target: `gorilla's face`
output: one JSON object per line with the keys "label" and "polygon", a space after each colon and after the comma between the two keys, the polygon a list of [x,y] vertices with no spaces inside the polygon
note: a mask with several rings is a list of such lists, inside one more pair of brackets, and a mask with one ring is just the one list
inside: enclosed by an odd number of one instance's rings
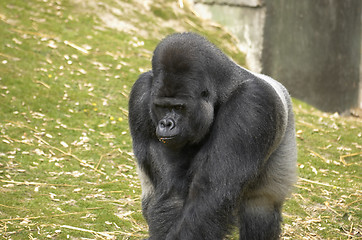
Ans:
{"label": "gorilla's face", "polygon": [[155,128],[155,132],[158,139],[168,147],[176,149],[180,148],[188,144],[196,144],[202,140],[207,134],[213,122],[214,114],[214,106],[210,100],[209,91],[198,82],[203,80],[185,73],[180,75],[168,74],[160,74],[154,76],[154,83],[152,91],[151,106],[151,113]]}

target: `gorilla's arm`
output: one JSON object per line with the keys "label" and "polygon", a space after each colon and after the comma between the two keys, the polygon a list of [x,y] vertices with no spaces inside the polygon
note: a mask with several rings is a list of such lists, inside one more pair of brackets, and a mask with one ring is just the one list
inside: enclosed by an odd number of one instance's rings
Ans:
{"label": "gorilla's arm", "polygon": [[130,130],[132,134],[134,151],[136,155],[138,162],[142,164],[146,160],[149,141],[154,133],[151,132],[153,128],[152,126],[152,122],[149,116],[150,114],[149,112],[150,94],[152,86],[152,79],[153,75],[151,70],[150,72],[143,73],[138,79],[133,86],[132,89],[129,102],[129,116]]}
{"label": "gorilla's arm", "polygon": [[283,122],[283,110],[279,109],[274,99],[278,99],[275,92],[269,87],[259,81],[249,81],[234,91],[228,101],[219,107],[209,140],[194,160],[192,168],[194,172],[189,192],[181,215],[171,229],[166,239],[171,240],[180,239],[222,239],[228,229],[233,213],[233,209],[238,203],[242,190],[255,179],[276,143],[276,135],[277,129]]}
{"label": "gorilla's arm", "polygon": [[141,180],[143,195],[148,195],[153,187],[151,183],[151,178],[153,178],[152,172],[151,165],[149,161],[149,146],[151,141],[155,138],[152,130],[154,129],[150,115],[150,106],[149,108],[150,100],[150,94],[152,86],[152,80],[153,76],[152,71],[148,71],[150,72],[143,73],[137,80],[133,86],[130,97],[129,104],[129,124],[133,142],[133,146],[134,152],[138,162],[138,166]]}

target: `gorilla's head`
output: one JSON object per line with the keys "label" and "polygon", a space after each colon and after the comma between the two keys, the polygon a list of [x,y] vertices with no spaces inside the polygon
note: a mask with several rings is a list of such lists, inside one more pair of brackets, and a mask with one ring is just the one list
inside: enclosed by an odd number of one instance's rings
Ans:
{"label": "gorilla's head", "polygon": [[195,144],[201,141],[205,136],[213,122],[214,109],[212,104],[203,97],[204,93],[200,92],[199,96],[182,94],[168,95],[162,94],[162,88],[156,92],[156,95],[152,97],[151,108],[151,112],[156,134],[159,140],[173,148],[179,148],[187,144]]}
{"label": "gorilla's head", "polygon": [[174,39],[171,44],[161,43],[155,51],[152,63],[153,67],[153,82],[151,92],[151,114],[155,127],[157,138],[171,148],[179,148],[187,144],[196,144],[204,138],[213,122],[214,116],[214,106],[216,95],[214,88],[205,69],[205,60],[202,55],[197,50],[197,45],[190,45],[181,39],[178,41]]}

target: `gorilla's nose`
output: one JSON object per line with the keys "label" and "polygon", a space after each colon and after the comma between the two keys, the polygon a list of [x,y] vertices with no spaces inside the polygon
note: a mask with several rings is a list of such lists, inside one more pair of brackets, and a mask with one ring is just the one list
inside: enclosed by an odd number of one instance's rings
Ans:
{"label": "gorilla's nose", "polygon": [[170,131],[171,130],[175,127],[175,123],[173,119],[169,118],[165,118],[165,119],[160,120],[159,125],[160,130],[166,131]]}

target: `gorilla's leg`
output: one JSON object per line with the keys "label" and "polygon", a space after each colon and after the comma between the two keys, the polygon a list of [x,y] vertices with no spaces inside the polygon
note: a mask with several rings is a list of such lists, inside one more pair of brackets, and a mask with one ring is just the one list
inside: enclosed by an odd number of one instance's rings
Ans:
{"label": "gorilla's leg", "polygon": [[249,199],[244,203],[240,212],[240,240],[272,240],[279,239],[280,231],[280,224],[282,220],[281,213],[281,204],[274,204],[271,200],[264,196],[264,197]]}

